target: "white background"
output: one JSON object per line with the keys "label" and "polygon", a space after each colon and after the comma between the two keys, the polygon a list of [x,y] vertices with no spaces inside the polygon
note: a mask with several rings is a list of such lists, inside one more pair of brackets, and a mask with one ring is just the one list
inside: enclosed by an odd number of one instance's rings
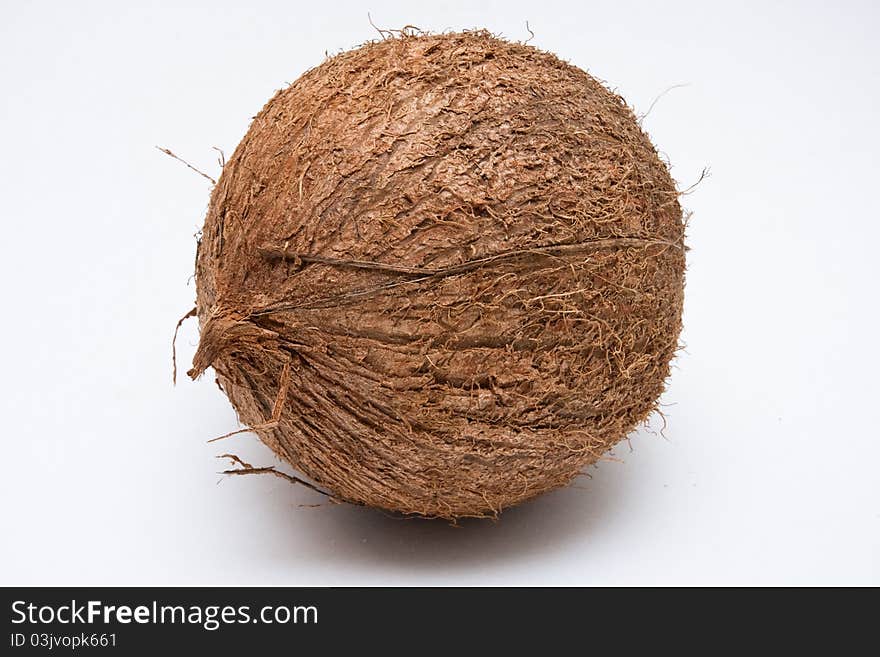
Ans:
{"label": "white background", "polygon": [[[880,445],[876,420],[878,389],[878,104],[880,97],[879,9],[870,2],[443,2],[210,2],[4,3],[0,9],[0,279],[2,283],[0,406],[2,410],[0,584],[880,584]],[[683,189],[709,164],[713,175],[686,198],[691,224],[683,352],[664,398],[668,420],[665,439],[643,429],[573,487],[504,513],[499,522],[400,521],[366,510],[324,504],[310,492],[271,477],[221,478],[217,454],[231,449],[259,466],[274,460],[249,433],[210,446],[205,440],[237,428],[234,412],[211,378],[171,386],[170,344],[174,322],[193,305],[192,262],[211,185],[153,147],[166,146],[216,177],[215,145],[230,153],[270,94],[331,53],[377,37],[366,17],[383,27],[486,28],[516,40],[527,39],[526,20],[536,35],[532,42],[608,81],[641,113],[664,88],[683,83],[660,100],[643,122]],[[185,370],[197,340],[196,324],[186,323],[177,347]]]}

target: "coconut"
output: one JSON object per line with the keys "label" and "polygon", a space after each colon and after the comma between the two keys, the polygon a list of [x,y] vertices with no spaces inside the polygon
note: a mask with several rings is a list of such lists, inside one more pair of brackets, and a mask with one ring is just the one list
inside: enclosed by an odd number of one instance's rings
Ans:
{"label": "coconut", "polygon": [[197,308],[201,336],[190,374],[194,379],[211,366],[243,423],[283,460],[337,500],[416,515],[449,518],[489,515],[567,483],[648,417],[663,390],[680,332],[685,262],[683,215],[672,178],[626,102],[584,71],[538,49],[479,31],[438,35],[403,33],[333,56],[275,95],[255,118],[214,186],[196,258]]}

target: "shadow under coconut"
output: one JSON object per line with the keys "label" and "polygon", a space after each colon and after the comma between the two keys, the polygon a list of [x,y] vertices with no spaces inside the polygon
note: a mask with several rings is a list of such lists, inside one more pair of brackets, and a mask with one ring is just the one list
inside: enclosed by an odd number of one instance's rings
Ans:
{"label": "shadow under coconut", "polygon": [[[377,510],[345,505],[314,508],[318,516],[307,519],[311,535],[326,559],[367,562],[406,569],[442,570],[451,568],[471,570],[508,560],[515,560],[535,554],[545,554],[560,549],[567,541],[596,536],[604,524],[626,505],[626,498],[634,471],[619,464],[605,461],[587,471],[591,476],[581,475],[568,487],[551,492],[503,512],[498,519],[463,519],[454,525],[446,520],[396,517]],[[302,539],[302,523],[293,521],[291,528]]]}

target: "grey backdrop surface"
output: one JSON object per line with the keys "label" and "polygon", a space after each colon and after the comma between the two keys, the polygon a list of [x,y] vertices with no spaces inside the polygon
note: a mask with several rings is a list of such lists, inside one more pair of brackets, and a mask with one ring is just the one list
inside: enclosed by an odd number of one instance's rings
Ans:
{"label": "grey backdrop surface", "polygon": [[[0,185],[3,375],[0,379],[3,473],[0,479],[0,584],[880,584],[880,444],[875,418],[878,395],[878,135],[875,118],[880,95],[880,51],[874,34],[880,14],[874,2],[605,3],[519,2],[213,2],[4,3],[0,9]],[[165,145],[214,176],[219,171],[212,145],[230,153],[270,94],[331,53],[377,37],[366,18],[383,27],[417,26],[435,31],[483,26],[517,40],[535,32],[532,42],[603,78],[643,114],[662,90],[682,83],[659,100],[643,122],[684,188],[709,164],[713,175],[684,200],[692,212],[683,352],[663,399],[668,423],[663,437],[645,428],[573,486],[506,513],[498,523],[402,522],[372,511],[318,504],[317,496],[272,477],[221,479],[216,455],[231,449],[255,464],[271,464],[272,455],[247,433],[213,445],[205,440],[238,427],[232,409],[210,378],[170,386],[170,342],[174,321],[192,305],[194,239],[206,207],[210,184],[152,147]],[[198,334],[189,322],[177,342],[182,363],[189,362]]]}

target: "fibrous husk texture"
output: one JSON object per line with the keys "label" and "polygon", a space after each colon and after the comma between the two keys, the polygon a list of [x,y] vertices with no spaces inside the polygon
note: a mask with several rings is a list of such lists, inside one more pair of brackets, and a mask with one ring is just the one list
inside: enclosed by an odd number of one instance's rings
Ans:
{"label": "fibrous husk texture", "polygon": [[680,331],[685,263],[682,214],[674,182],[625,102],[585,72],[535,48],[494,38],[484,31],[438,35],[403,34],[336,55],[276,94],[257,116],[214,187],[197,257],[197,292],[201,339],[191,377],[211,366],[240,416],[276,454],[341,500],[412,514],[450,518],[488,515],[568,482],[655,410]]}

